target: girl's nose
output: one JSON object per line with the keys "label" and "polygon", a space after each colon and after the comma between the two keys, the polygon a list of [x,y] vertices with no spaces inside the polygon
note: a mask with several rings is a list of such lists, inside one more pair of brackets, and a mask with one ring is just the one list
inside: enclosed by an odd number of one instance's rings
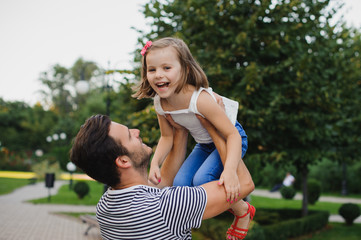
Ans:
{"label": "girl's nose", "polygon": [[160,79],[163,78],[163,72],[159,70],[156,72],[156,78]]}

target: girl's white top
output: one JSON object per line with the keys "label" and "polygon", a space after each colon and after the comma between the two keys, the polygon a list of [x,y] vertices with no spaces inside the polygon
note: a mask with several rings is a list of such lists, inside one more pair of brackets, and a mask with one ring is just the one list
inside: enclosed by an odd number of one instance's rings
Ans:
{"label": "girl's white top", "polygon": [[[161,105],[160,98],[157,94],[154,98],[154,104],[156,112],[160,115],[170,114],[175,122],[179,124],[188,129],[190,133],[193,137],[197,143],[211,143],[212,140],[206,129],[202,126],[200,122],[194,114],[198,114],[204,117],[197,109],[197,100],[200,94],[203,90],[209,93],[215,101],[216,101],[211,88],[202,88],[202,86],[199,90],[195,90],[192,95],[188,109],[184,109],[172,111],[164,111]],[[234,126],[236,121],[238,112],[238,102],[232,100],[224,97],[222,97],[225,107],[226,113],[228,117]]]}

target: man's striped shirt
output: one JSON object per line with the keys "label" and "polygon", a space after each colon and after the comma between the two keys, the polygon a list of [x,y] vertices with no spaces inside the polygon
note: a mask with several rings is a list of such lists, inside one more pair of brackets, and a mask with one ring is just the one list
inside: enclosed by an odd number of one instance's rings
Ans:
{"label": "man's striped shirt", "polygon": [[207,196],[205,190],[201,187],[169,187],[161,189],[151,187],[143,185],[138,185],[126,189],[118,190],[109,190],[104,193],[97,206],[97,217],[100,227],[101,234],[104,239],[143,239],[141,240],[154,239],[158,240],[165,239],[170,240],[191,239],[191,229],[200,227],[207,200]]}

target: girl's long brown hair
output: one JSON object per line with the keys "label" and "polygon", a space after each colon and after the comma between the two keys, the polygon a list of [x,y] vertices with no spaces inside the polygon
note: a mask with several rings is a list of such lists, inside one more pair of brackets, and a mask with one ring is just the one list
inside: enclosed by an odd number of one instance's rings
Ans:
{"label": "girl's long brown hair", "polygon": [[152,88],[149,83],[147,77],[147,72],[146,57],[151,51],[168,47],[173,47],[177,52],[179,61],[181,65],[181,79],[180,83],[176,89],[174,93],[179,93],[184,87],[184,86],[189,84],[195,86],[197,90],[201,87],[207,88],[209,86],[207,77],[203,70],[197,62],[193,57],[188,47],[183,40],[176,38],[168,37],[166,38],[162,38],[153,42],[151,46],[147,50],[142,58],[141,63],[142,61],[141,79],[140,83],[134,88],[135,92],[132,96],[138,99],[155,97],[156,92]]}

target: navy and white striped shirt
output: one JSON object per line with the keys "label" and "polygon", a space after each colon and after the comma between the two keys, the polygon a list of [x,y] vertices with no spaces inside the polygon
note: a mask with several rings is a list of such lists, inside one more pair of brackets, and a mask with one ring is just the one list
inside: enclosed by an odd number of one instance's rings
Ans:
{"label": "navy and white striped shirt", "polygon": [[101,234],[104,239],[138,239],[147,240],[154,239],[158,240],[162,239],[171,240],[191,239],[191,229],[200,227],[207,200],[206,191],[201,187],[169,187],[160,189],[143,185],[138,185],[126,189],[118,190],[107,190],[97,204],[97,219],[99,223]]}

